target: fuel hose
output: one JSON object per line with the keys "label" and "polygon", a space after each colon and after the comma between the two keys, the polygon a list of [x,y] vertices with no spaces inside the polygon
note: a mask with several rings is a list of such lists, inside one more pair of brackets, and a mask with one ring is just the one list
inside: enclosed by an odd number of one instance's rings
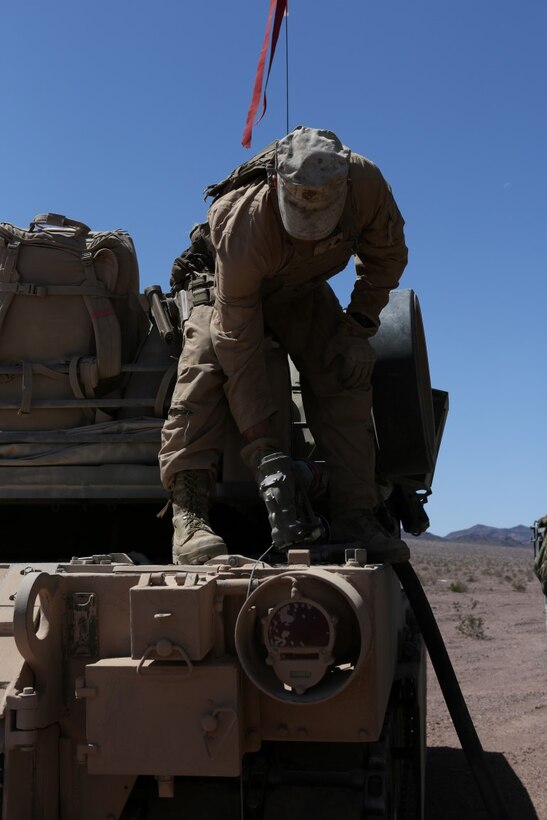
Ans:
{"label": "fuel hose", "polygon": [[439,629],[424,590],[410,562],[392,564],[395,572],[407,596],[423,636],[425,644],[448,709],[463,750],[491,820],[513,820],[506,807],[493,776],[461,691],[459,684]]}

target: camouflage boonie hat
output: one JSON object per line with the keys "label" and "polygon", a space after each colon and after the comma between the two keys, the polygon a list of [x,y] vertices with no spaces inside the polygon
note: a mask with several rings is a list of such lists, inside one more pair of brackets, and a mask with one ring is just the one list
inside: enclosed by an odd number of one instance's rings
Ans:
{"label": "camouflage boonie hat", "polygon": [[324,239],[334,231],[341,217],[347,197],[351,152],[332,131],[299,126],[276,143],[276,160],[277,190],[281,219],[288,234],[294,238],[311,241]]}

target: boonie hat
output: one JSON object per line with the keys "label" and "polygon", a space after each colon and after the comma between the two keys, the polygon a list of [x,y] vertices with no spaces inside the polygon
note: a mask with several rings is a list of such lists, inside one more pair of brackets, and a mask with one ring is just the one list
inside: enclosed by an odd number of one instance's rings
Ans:
{"label": "boonie hat", "polygon": [[336,228],[343,211],[347,194],[351,152],[332,131],[299,126],[276,143],[277,194],[282,222],[288,234],[296,239],[309,240],[320,240],[326,238]]}

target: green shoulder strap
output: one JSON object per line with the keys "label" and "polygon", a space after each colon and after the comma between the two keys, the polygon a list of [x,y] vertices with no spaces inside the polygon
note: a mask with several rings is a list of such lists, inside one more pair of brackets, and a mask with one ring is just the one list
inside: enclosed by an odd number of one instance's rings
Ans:
{"label": "green shoulder strap", "polygon": [[224,179],[217,183],[207,186],[204,192],[204,199],[213,198],[213,202],[221,196],[235,189],[243,186],[254,180],[263,177],[265,180],[271,172],[272,173],[275,167],[275,154],[276,140],[261,151],[248,160],[237,167]]}

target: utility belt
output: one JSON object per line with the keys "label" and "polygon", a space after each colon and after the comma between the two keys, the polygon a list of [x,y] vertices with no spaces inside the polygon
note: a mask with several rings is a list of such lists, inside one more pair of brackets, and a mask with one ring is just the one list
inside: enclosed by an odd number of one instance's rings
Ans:
{"label": "utility belt", "polygon": [[181,277],[168,295],[164,294],[158,284],[146,288],[144,292],[149,304],[152,316],[161,338],[167,344],[171,344],[177,336],[182,334],[185,323],[189,317],[193,308],[199,305],[213,305],[215,299],[214,274],[208,270],[199,273],[192,271]]}
{"label": "utility belt", "polygon": [[215,300],[214,273],[207,271],[199,273],[192,272],[187,275],[180,284],[180,289],[176,290],[175,297],[180,316],[181,328],[189,317],[193,308],[200,305],[213,305]]}
{"label": "utility belt", "polygon": [[177,304],[180,316],[180,322],[181,330],[193,307],[200,305],[212,305],[215,299],[214,284],[215,256],[209,236],[209,228],[207,223],[195,225],[190,234],[191,245],[182,252],[173,262],[170,279],[171,293]]}
{"label": "utility belt", "polygon": [[185,289],[192,304],[192,307],[199,305],[213,305],[215,298],[214,273],[207,271],[188,275],[187,280],[183,285],[183,289]]}

